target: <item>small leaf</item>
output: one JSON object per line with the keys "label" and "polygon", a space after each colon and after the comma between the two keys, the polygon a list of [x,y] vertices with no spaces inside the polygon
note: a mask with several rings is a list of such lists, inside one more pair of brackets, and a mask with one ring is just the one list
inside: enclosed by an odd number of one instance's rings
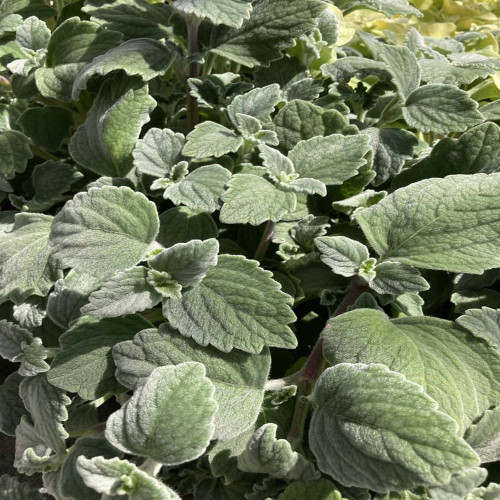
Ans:
{"label": "small leaf", "polygon": [[445,134],[450,132],[463,131],[485,120],[478,110],[477,102],[471,99],[468,93],[452,85],[442,84],[427,84],[414,91],[409,95],[403,108],[403,116],[409,125],[425,133],[436,132]]}
{"label": "small leaf", "polygon": [[277,424],[269,423],[257,429],[248,443],[245,450],[238,457],[238,468],[246,472],[268,474],[273,477],[289,480],[295,480],[319,479],[319,472],[315,470],[313,464],[307,461],[303,456],[298,453],[293,451],[291,445],[286,439],[276,439]]}
{"label": "small leaf", "polygon": [[488,473],[486,469],[476,467],[466,469],[462,472],[453,475],[450,482],[442,486],[434,487],[428,489],[429,495],[432,500],[461,500],[476,487],[483,483]]}
{"label": "small leaf", "polygon": [[343,236],[323,236],[315,239],[314,242],[321,254],[321,261],[327,265],[334,273],[348,277],[356,275],[362,263],[369,258],[369,253],[367,247],[361,243]]}
{"label": "small leaf", "polygon": [[169,129],[165,129],[151,128],[142,139],[138,140],[133,151],[134,165],[140,173],[154,176],[155,177],[163,177],[167,176],[175,165],[181,161],[183,157],[181,153],[185,143],[185,139],[182,134],[176,133]]}
{"label": "small leaf", "polygon": [[429,283],[424,279],[416,268],[397,262],[385,261],[376,265],[374,269],[376,274],[374,278],[369,282],[370,288],[380,294],[401,295],[405,293],[424,291],[430,288]]}
{"label": "small leaf", "polygon": [[456,320],[458,324],[470,331],[476,336],[487,340],[494,345],[500,348],[500,309],[493,309],[489,307],[483,307],[480,309],[469,309],[461,316]]}
{"label": "small leaf", "polygon": [[249,18],[252,11],[252,5],[250,0],[178,0],[174,5],[175,9],[187,15],[193,15],[199,18],[206,18],[216,25],[223,24],[235,28],[240,28],[244,21]]}
{"label": "small leaf", "polygon": [[[325,371],[317,382],[311,399],[315,407],[309,433],[310,446],[317,459],[319,468],[344,485],[370,489],[380,492],[408,489],[423,485],[435,485],[449,482],[453,474],[465,468],[479,465],[479,459],[472,449],[457,435],[457,424],[453,419],[438,410],[435,401],[425,394],[421,386],[408,380],[401,374],[390,371],[384,365],[340,364]],[[380,449],[386,450],[381,457]]]}
{"label": "small leaf", "polygon": [[28,159],[32,159],[33,155],[29,146],[29,140],[23,133],[13,130],[0,130],[0,154],[2,158],[2,162],[0,164],[0,176],[6,179],[11,179],[15,177],[16,173],[21,173],[25,171]]}
{"label": "small leaf", "polygon": [[29,16],[16,31],[16,41],[21,47],[35,52],[42,49],[46,49],[51,36],[51,32],[45,23],[36,16]]}
{"label": "small leaf", "polygon": [[427,83],[432,84],[448,84],[456,86],[470,84],[475,80],[480,78],[484,79],[494,71],[486,67],[481,68],[467,67],[461,67],[441,59],[420,59],[419,63],[422,73],[422,80]]}
{"label": "small leaf", "polygon": [[69,435],[64,429],[62,423],[68,419],[67,407],[71,402],[70,398],[61,390],[53,386],[48,382],[46,374],[40,374],[33,377],[27,378],[20,384],[20,395],[26,408],[30,412],[34,425],[34,430],[45,443],[48,446],[53,450],[59,453],[64,453],[66,449],[65,440]]}
{"label": "small leaf", "polygon": [[88,459],[81,455],[77,461],[77,469],[87,487],[105,495],[118,496],[126,495],[131,499],[136,499],[147,498],[153,500],[181,500],[181,498],[171,489],[152,476],[142,471],[136,466],[128,461],[117,458],[107,459],[101,456]]}
{"label": "small leaf", "polygon": [[26,410],[19,394],[19,386],[23,379],[19,374],[14,373],[7,376],[0,386],[0,432],[14,437],[16,427],[20,422],[22,416],[26,414]]}
{"label": "small leaf", "polygon": [[144,385],[135,390],[133,396],[117,411],[108,418],[105,437],[116,447],[124,452],[148,457],[162,464],[172,466],[196,459],[206,450],[214,431],[213,419],[217,409],[217,404],[213,398],[214,386],[205,376],[205,367],[199,363],[188,362],[173,366],[157,367],[148,378]]}
{"label": "small leaf", "polygon": [[499,208],[497,192],[500,188],[500,174],[451,175],[443,179],[432,179],[421,181],[395,191],[374,206],[357,212],[356,218],[369,242],[379,255],[385,259],[423,268],[481,274],[484,270],[500,266],[500,260],[497,249],[499,243],[500,225],[498,219]]}
{"label": "small leaf", "polygon": [[187,142],[183,150],[183,155],[199,159],[209,157],[219,157],[231,152],[235,152],[243,145],[243,138],[237,135],[231,130],[215,122],[208,121],[197,125],[193,131],[187,137]]}
{"label": "small leaf", "polygon": [[144,267],[134,267],[118,273],[103,284],[100,289],[91,293],[88,299],[90,302],[81,309],[81,315],[85,316],[104,317],[117,317],[143,311],[147,309],[152,308],[161,301],[162,296],[147,282],[148,270]]}
{"label": "small leaf", "polygon": [[215,239],[208,239],[204,241],[198,240],[192,240],[187,243],[179,243],[167,249],[163,250],[148,261],[151,268],[161,272],[166,272],[183,287],[191,286],[201,282],[211,268],[217,264],[217,256],[219,249],[219,242]]}
{"label": "small leaf", "polygon": [[35,430],[27,416],[22,416],[20,424],[16,427],[15,434],[15,455],[13,465],[19,472],[30,476],[37,472],[41,472],[50,459],[51,450],[41,438]]}
{"label": "small leaf", "polygon": [[136,333],[151,326],[151,324],[139,315],[104,319],[85,317],[80,319],[59,338],[62,351],[57,354],[47,375],[49,382],[55,386],[70,392],[77,392],[83,399],[90,400],[98,398],[108,393],[121,392],[122,388],[114,377],[115,367],[112,361],[111,349],[117,342],[132,339]]}
{"label": "small leaf", "polygon": [[265,345],[277,347],[292,348],[296,347],[296,339],[287,325],[296,319],[289,305],[290,297],[280,290],[280,285],[272,279],[271,274],[258,266],[258,262],[240,256],[220,255],[217,266],[211,268],[201,283],[184,292],[181,299],[169,299],[164,304],[164,313],[173,327],[178,329],[182,335],[192,338],[201,345],[212,345],[224,352],[228,352],[235,348],[252,353],[259,353]]}
{"label": "small leaf", "polygon": [[145,196],[126,187],[104,187],[102,188],[92,188],[87,192],[80,193],[67,203],[55,218],[51,229],[50,242],[54,256],[60,260],[65,267],[71,267],[79,272],[83,272],[96,276],[108,276],[115,271],[120,271],[136,264],[145,256],[150,245],[158,234],[159,224],[156,208]]}
{"label": "small leaf", "polygon": [[220,197],[224,203],[220,213],[220,221],[226,224],[243,224],[248,223],[255,226],[259,225],[269,220],[278,222],[286,214],[294,211],[297,203],[296,195],[292,192],[280,190],[267,180],[256,175],[248,174],[235,174],[227,184],[228,190]]}

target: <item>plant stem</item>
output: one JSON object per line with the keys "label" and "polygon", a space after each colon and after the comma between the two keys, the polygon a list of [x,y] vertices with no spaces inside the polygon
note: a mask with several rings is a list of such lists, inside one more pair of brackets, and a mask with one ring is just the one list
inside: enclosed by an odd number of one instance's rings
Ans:
{"label": "plant stem", "polygon": [[45,354],[47,357],[48,358],[54,358],[61,350],[61,348],[45,348]]}
{"label": "plant stem", "polygon": [[32,145],[31,144],[30,148],[33,154],[43,159],[48,160],[60,161],[60,158],[42,149]]}
{"label": "plant stem", "polygon": [[266,225],[262,236],[254,255],[254,259],[260,262],[265,255],[267,251],[275,231],[276,227],[276,222],[268,221]]}
{"label": "plant stem", "polygon": [[206,58],[202,71],[202,76],[210,75],[213,68],[213,66],[217,57],[217,55],[213,53],[209,53]]}
{"label": "plant stem", "polygon": [[[294,450],[302,443],[305,424],[309,408],[309,403],[306,397],[310,395],[314,387],[316,381],[322,373],[324,365],[323,350],[323,339],[320,335],[304,366],[299,373],[301,382],[298,385],[296,406],[292,423],[287,438]],[[366,282],[356,277],[350,284],[342,301],[333,313],[332,317],[338,316],[346,312],[349,306],[353,304],[357,299],[367,288]]]}
{"label": "plant stem", "polygon": [[141,470],[154,477],[158,474],[162,467],[162,464],[157,462],[154,460],[150,458],[146,458],[140,467]]}
{"label": "plant stem", "polygon": [[[200,22],[198,18],[194,17],[188,17],[187,21],[188,41],[188,52],[191,57],[199,51],[198,43],[198,30]],[[198,103],[195,97],[190,94],[189,86],[186,81],[187,110],[187,114],[189,130],[193,130],[198,122]],[[191,62],[189,66],[188,78],[195,78],[199,76],[199,64],[196,62]]]}

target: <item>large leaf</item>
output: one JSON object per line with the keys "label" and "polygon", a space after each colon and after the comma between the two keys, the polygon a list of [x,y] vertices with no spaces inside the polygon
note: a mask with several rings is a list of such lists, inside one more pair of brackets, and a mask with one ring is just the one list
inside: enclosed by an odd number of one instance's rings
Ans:
{"label": "large leaf", "polygon": [[178,0],[174,5],[175,9],[185,14],[193,15],[199,18],[206,18],[216,25],[223,24],[235,28],[240,28],[244,21],[249,18],[252,11],[252,7],[251,0]]}
{"label": "large leaf", "polygon": [[270,62],[282,58],[281,50],[295,45],[294,39],[315,27],[317,18],[325,7],[321,2],[314,0],[295,0],[291,3],[287,0],[260,0],[254,4],[250,18],[238,29],[219,28],[214,40],[212,52],[248,67],[261,66],[269,66]]}
{"label": "large leaf", "polygon": [[215,389],[209,379],[205,377],[205,368],[201,363],[187,362],[174,366],[164,366],[155,369],[148,378],[145,384],[136,389],[132,398],[128,400],[122,408],[109,417],[106,427],[106,438],[116,447],[125,452],[148,457],[162,464],[172,466],[196,459],[205,451],[214,432],[213,420],[217,410],[217,404],[213,397]]}
{"label": "large leaf", "polygon": [[164,313],[173,327],[178,329],[182,335],[192,338],[201,345],[211,345],[226,353],[235,348],[251,353],[259,353],[265,345],[277,347],[292,348],[296,347],[296,340],[288,325],[296,319],[289,305],[290,297],[280,290],[280,285],[272,279],[271,274],[258,266],[258,262],[240,256],[220,255],[217,266],[211,268],[201,283],[184,292],[181,299],[168,299],[164,304]]}
{"label": "large leaf", "polygon": [[455,175],[440,179],[423,180],[394,192],[372,207],[357,212],[356,218],[371,245],[383,258],[425,268],[479,274],[486,270],[500,266],[498,247],[500,243],[500,174],[476,174],[474,175]]}
{"label": "large leaf", "polygon": [[23,379],[23,377],[16,373],[13,373],[6,378],[0,386],[0,432],[14,437],[16,427],[20,422],[22,416],[26,414],[27,411],[19,394],[19,386]]}
{"label": "large leaf", "polygon": [[459,326],[451,322],[431,317],[410,317],[391,320],[381,311],[360,309],[342,315],[331,320],[324,333],[325,340],[324,353],[329,363],[379,363],[387,365],[390,369],[405,374],[407,378],[421,385],[429,396],[437,402],[440,410],[448,414],[456,420],[462,433],[489,408],[500,403],[500,353],[481,339],[474,337]]}
{"label": "large leaf", "polygon": [[48,373],[48,380],[55,386],[71,392],[77,392],[84,399],[92,400],[100,397],[109,392],[121,392],[122,387],[115,379],[115,367],[113,363],[111,350],[114,345],[122,341],[132,339],[136,333],[151,326],[149,322],[138,316],[125,316],[118,318],[103,319],[88,317],[80,318],[75,324],[60,337],[61,352],[57,354]]}
{"label": "large leaf", "polygon": [[325,371],[318,381],[311,398],[315,409],[309,431],[309,443],[320,469],[345,486],[368,488],[381,493],[393,490],[411,489],[416,486],[448,483],[453,474],[465,468],[479,465],[479,458],[457,433],[458,429],[455,420],[437,409],[437,403],[423,391],[422,387],[382,365],[340,364]]}
{"label": "large leaf", "polygon": [[104,187],[102,188],[92,188],[88,191],[77,194],[74,199],[68,202],[54,219],[50,236],[53,255],[61,261],[65,267],[71,267],[78,271],[97,276],[108,276],[115,271],[123,270],[136,264],[144,257],[159,231],[159,221],[155,205],[140,193],[133,192],[129,187]]}
{"label": "large leaf", "polygon": [[74,100],[78,100],[81,91],[87,87],[87,83],[90,78],[95,75],[105,75],[113,71],[122,70],[129,76],[139,75],[145,82],[157,76],[164,74],[175,59],[175,52],[170,48],[158,41],[146,38],[141,38],[127,41],[117,47],[111,49],[104,54],[97,57],[81,71],[74,82],[72,96]]}
{"label": "large leaf", "polygon": [[338,134],[333,134],[326,137],[315,137],[300,142],[290,151],[288,156],[292,161],[298,174],[302,177],[310,177],[321,181],[326,185],[340,185],[346,180],[356,175],[359,168],[366,164],[365,154],[370,150],[368,137],[364,135],[345,136]]}
{"label": "large leaf", "polygon": [[72,157],[78,164],[100,175],[115,177],[122,177],[132,168],[133,164],[132,152],[143,125],[149,121],[149,113],[156,107],[156,102],[148,93],[148,87],[137,79],[128,77],[118,74],[104,82],[100,89],[83,125],[78,128],[71,140],[69,149]]}
{"label": "large leaf", "polygon": [[269,371],[271,359],[268,349],[257,355],[248,354],[237,350],[228,353],[224,353],[212,347],[201,348],[195,341],[184,337],[164,324],[158,329],[149,329],[138,333],[133,340],[119,343],[113,349],[113,356],[117,369],[116,375],[119,381],[128,388],[134,389],[144,383],[151,372],[159,366],[174,365],[189,361],[201,362],[206,367],[206,376],[213,382],[215,389],[214,397],[218,404],[218,410],[214,420],[215,427],[214,438],[225,441],[233,438],[254,424],[260,410],[264,394],[264,385]]}
{"label": "large leaf", "polygon": [[0,164],[0,177],[7,179],[15,177],[16,173],[21,173],[25,171],[29,159],[33,157],[32,153],[29,146],[29,140],[25,135],[18,131],[12,130],[0,130],[0,154],[2,158],[2,162]]}

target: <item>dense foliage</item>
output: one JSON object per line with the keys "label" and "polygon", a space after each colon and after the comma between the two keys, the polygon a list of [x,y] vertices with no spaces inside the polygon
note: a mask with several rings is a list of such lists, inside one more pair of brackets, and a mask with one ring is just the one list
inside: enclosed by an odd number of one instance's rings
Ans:
{"label": "dense foliage", "polygon": [[3,359],[0,392],[0,431],[15,438],[14,465],[19,474],[0,477],[0,498],[8,500],[65,499],[328,500],[471,500],[500,498],[493,469],[500,458],[500,167],[499,36],[494,2],[372,0],[176,0],[165,3],[144,0],[86,1],[0,0],[0,354]]}

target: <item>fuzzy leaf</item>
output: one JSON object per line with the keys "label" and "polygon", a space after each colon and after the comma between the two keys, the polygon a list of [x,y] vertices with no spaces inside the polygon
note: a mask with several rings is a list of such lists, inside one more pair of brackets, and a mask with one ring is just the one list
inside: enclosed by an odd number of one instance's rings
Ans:
{"label": "fuzzy leaf", "polygon": [[7,474],[3,474],[0,478],[0,496],[5,500],[44,500],[45,496],[37,489],[27,482],[20,482],[19,477],[14,476],[10,476]]}
{"label": "fuzzy leaf", "polygon": [[291,348],[296,347],[296,339],[287,325],[294,320],[295,316],[289,306],[290,297],[280,290],[280,285],[272,279],[271,273],[260,268],[257,262],[240,256],[220,255],[217,266],[211,268],[201,283],[184,292],[181,299],[168,299],[164,304],[164,313],[173,327],[178,329],[182,335],[192,338],[201,345],[212,345],[224,352],[228,352],[235,348],[251,353],[259,353],[265,345],[276,347]]}
{"label": "fuzzy leaf", "polygon": [[306,498],[309,500],[342,500],[342,496],[333,483],[323,478],[322,479],[306,481],[295,481],[288,485],[286,489],[279,495],[278,500],[302,500]]}
{"label": "fuzzy leaf", "polygon": [[16,31],[16,41],[21,47],[35,52],[39,50],[44,49],[47,47],[51,34],[50,30],[44,22],[35,16],[29,16]]}
{"label": "fuzzy leaf", "polygon": [[500,266],[500,259],[497,250],[499,244],[500,226],[499,218],[500,206],[498,194],[500,190],[500,174],[477,174],[473,175],[455,175],[440,179],[425,180],[397,190],[372,207],[357,212],[356,218],[372,247],[385,259],[400,262],[417,267],[480,274],[485,270]]}
{"label": "fuzzy leaf", "polygon": [[208,157],[219,157],[231,152],[236,152],[243,143],[243,138],[237,135],[231,130],[215,122],[208,121],[197,125],[193,131],[187,137],[187,142],[182,152],[186,156],[200,159]]}
{"label": "fuzzy leaf", "polygon": [[248,19],[252,11],[252,5],[250,0],[177,0],[174,6],[175,9],[187,15],[193,15],[199,18],[206,18],[216,25],[222,24],[234,28],[240,28],[244,21]]}
{"label": "fuzzy leaf", "polygon": [[118,74],[104,82],[100,89],[83,125],[78,128],[71,140],[69,148],[71,156],[76,162],[89,170],[103,176],[120,177],[124,176],[133,167],[133,160],[132,153],[140,132],[143,125],[149,121],[149,113],[156,107],[156,102],[148,93],[148,86],[135,79]]}
{"label": "fuzzy leaf", "polygon": [[216,54],[248,67],[261,66],[269,66],[270,62],[281,58],[283,49],[296,45],[294,39],[315,27],[317,18],[325,7],[321,2],[314,0],[295,0],[291,3],[287,0],[260,0],[253,5],[253,10],[249,19],[238,29],[219,28],[214,40],[212,51]]}
{"label": "fuzzy leaf", "polygon": [[117,317],[143,311],[147,309],[152,308],[161,301],[162,297],[147,281],[148,271],[146,267],[134,267],[118,273],[103,284],[100,289],[91,293],[88,299],[89,303],[81,308],[81,313],[83,316],[106,317]]}
{"label": "fuzzy leaf", "polygon": [[500,354],[497,350],[482,340],[474,337],[454,323],[432,317],[410,317],[391,320],[382,312],[376,310],[358,309],[331,320],[325,332],[325,357],[331,364],[356,362],[385,364],[392,370],[405,374],[407,378],[421,385],[428,395],[438,403],[440,410],[455,418],[462,433],[489,408],[500,402]]}
{"label": "fuzzy leaf", "polygon": [[102,188],[92,188],[87,192],[80,193],[67,203],[54,219],[50,237],[53,255],[60,260],[65,267],[71,267],[79,272],[83,272],[96,276],[108,276],[114,271],[120,271],[136,264],[144,257],[159,231],[159,221],[155,205],[140,193],[133,192],[129,187],[104,187]]}
{"label": "fuzzy leaf", "polygon": [[26,414],[27,410],[25,408],[22,400],[19,395],[19,386],[23,379],[19,374],[13,373],[6,378],[0,386],[0,432],[14,437],[16,427],[20,422],[22,416]]}
{"label": "fuzzy leaf", "polygon": [[487,470],[479,467],[464,469],[463,472],[453,475],[450,482],[442,486],[434,487],[428,489],[429,495],[432,500],[461,500],[476,487],[483,483],[487,475]]}
{"label": "fuzzy leaf", "polygon": [[325,371],[317,382],[311,399],[315,407],[309,433],[310,446],[317,459],[319,468],[344,485],[371,489],[381,493],[393,490],[411,489],[418,485],[432,485],[450,482],[452,474],[465,468],[479,465],[479,459],[472,449],[457,435],[457,424],[452,418],[438,410],[436,402],[425,393],[421,386],[406,379],[402,374],[390,371],[384,365],[340,364]]}
{"label": "fuzzy leaf", "polygon": [[469,309],[461,316],[456,320],[459,324],[477,336],[485,339],[494,345],[500,348],[500,309],[493,309],[489,307],[483,307],[480,309]]}
{"label": "fuzzy leaf", "polygon": [[84,399],[90,400],[98,398],[109,392],[121,392],[122,387],[116,380],[114,375],[115,367],[112,361],[111,349],[117,342],[132,339],[136,333],[151,326],[149,322],[138,316],[124,316],[119,318],[106,318],[102,319],[89,317],[82,318],[73,324],[60,338],[61,352],[57,354],[47,375],[49,382],[55,386],[70,392],[77,392]]}
{"label": "fuzzy leaf", "polygon": [[343,236],[324,236],[319,237],[314,240],[316,246],[321,254],[321,261],[327,265],[334,273],[348,277],[356,275],[362,263],[369,258],[369,253],[367,247],[361,243]]}
{"label": "fuzzy leaf", "polygon": [[106,438],[116,447],[124,452],[147,457],[165,465],[173,466],[196,459],[205,451],[214,433],[213,420],[217,410],[217,404],[213,397],[215,389],[209,379],[205,377],[205,368],[201,363],[187,362],[174,366],[165,366],[154,369],[144,384],[135,390],[133,396],[121,408],[109,417],[106,427]]}
{"label": "fuzzy leaf", "polygon": [[215,386],[214,398],[217,402],[219,408],[216,414],[214,423],[215,427],[214,439],[226,441],[233,438],[254,424],[259,414],[264,394],[264,385],[269,371],[271,359],[267,347],[258,355],[247,354],[235,349],[227,354],[209,346],[202,348],[193,340],[184,337],[164,323],[159,329],[148,329],[137,334],[133,341],[122,342],[113,348],[113,356],[117,369],[116,377],[124,386],[134,389],[145,383],[149,375],[156,367],[168,365],[177,365],[184,362],[193,361],[202,363],[206,367],[207,376]]}
{"label": "fuzzy leaf", "polygon": [[481,78],[485,78],[494,71],[488,68],[461,67],[441,59],[420,59],[419,64],[421,69],[423,81],[430,84],[448,84],[456,86],[470,84],[475,80]]}
{"label": "fuzzy leaf", "polygon": [[398,262],[385,261],[376,265],[374,269],[376,274],[369,284],[373,290],[380,294],[400,295],[411,292],[418,292],[427,290],[431,287],[421,275],[419,271],[415,268]]}
{"label": "fuzzy leaf", "polygon": [[25,171],[27,165],[27,161],[33,157],[32,153],[29,146],[29,140],[23,133],[13,130],[0,130],[0,154],[2,161],[0,164],[0,177],[7,179],[11,179],[15,177],[16,173],[21,173]]}
{"label": "fuzzy leaf", "polygon": [[227,224],[243,224],[248,223],[255,226],[259,225],[269,220],[278,221],[282,219],[284,215],[295,210],[297,201],[296,196],[293,192],[280,190],[267,180],[256,175],[248,174],[235,174],[227,184],[228,189],[220,198],[224,202],[220,214],[220,221]]}
{"label": "fuzzy leaf", "polygon": [[409,95],[403,108],[403,116],[409,125],[425,133],[430,132],[446,133],[463,131],[483,121],[484,117],[479,113],[477,103],[471,99],[468,93],[452,85],[444,84],[428,84],[417,89]]}

